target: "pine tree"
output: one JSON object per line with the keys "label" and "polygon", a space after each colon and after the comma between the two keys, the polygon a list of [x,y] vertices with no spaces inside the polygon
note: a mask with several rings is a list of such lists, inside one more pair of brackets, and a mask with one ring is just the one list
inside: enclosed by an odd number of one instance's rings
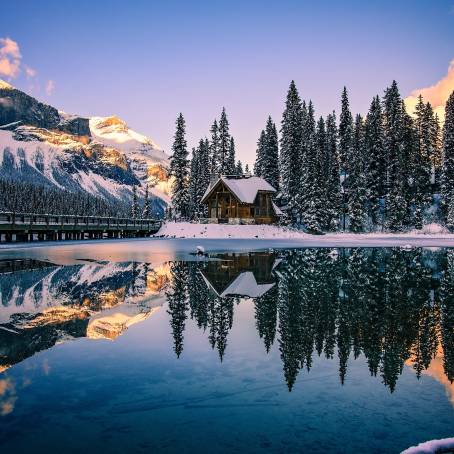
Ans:
{"label": "pine tree", "polygon": [[201,203],[202,198],[209,184],[210,177],[207,170],[209,161],[209,144],[207,140],[200,139],[198,148],[193,149],[192,156],[189,182],[190,214],[191,218],[198,218],[207,214],[207,209],[205,205]]}
{"label": "pine tree", "polygon": [[209,171],[210,175],[219,175],[219,130],[216,118],[210,130],[211,135],[210,152],[210,164]]}
{"label": "pine tree", "polygon": [[149,219],[150,215],[149,193],[149,188],[148,183],[146,183],[145,190],[144,202],[144,206],[142,216],[143,219]]}
{"label": "pine tree", "polygon": [[404,114],[402,100],[395,80],[390,87],[386,89],[383,101],[384,135],[386,174],[386,184],[385,212],[386,222],[389,229],[397,231],[401,231],[404,227],[406,218],[408,211],[407,187],[408,183],[405,178],[405,174],[408,169],[409,162],[405,162],[405,158],[403,138],[404,128]]}
{"label": "pine tree", "polygon": [[443,130],[443,166],[442,189],[442,193],[444,201],[444,210],[447,225],[451,230],[454,229],[454,91],[448,99],[445,108],[445,122]]}
{"label": "pine tree", "polygon": [[350,230],[354,232],[361,232],[365,230],[366,214],[366,207],[367,195],[365,177],[365,167],[364,163],[365,145],[365,138],[364,123],[361,115],[357,115],[355,120],[353,146],[351,152],[351,158],[349,164],[349,171],[347,183],[349,197],[348,200],[348,210],[350,225]]}
{"label": "pine tree", "polygon": [[[402,177],[403,193],[406,203],[406,210],[404,220],[405,228],[413,224],[414,224],[414,216],[412,219],[412,206],[413,196],[414,171],[412,167],[412,164],[417,153],[417,137],[414,125],[414,120],[406,111],[404,100],[402,100],[402,146],[399,160]],[[426,184],[424,194],[425,205],[431,201],[430,187],[430,174],[430,164],[426,167],[428,170],[426,179],[425,177]]]}
{"label": "pine tree", "polygon": [[325,174],[326,206],[326,224],[325,228],[329,230],[337,230],[339,222],[342,202],[341,188],[340,183],[340,176],[337,147],[337,130],[335,113],[333,112],[332,114],[328,115],[326,123],[326,155],[324,159],[325,165]]}
{"label": "pine tree", "polygon": [[235,160],[235,153],[236,155],[235,149],[235,145],[234,138],[230,136],[230,143],[228,156],[227,163],[227,174],[230,175],[235,175],[236,171]]}
{"label": "pine tree", "polygon": [[229,124],[226,113],[225,108],[223,108],[221,114],[219,125],[219,140],[218,163],[218,172],[220,175],[224,175],[228,174],[229,168],[229,164],[228,160],[230,148],[230,143]]}
{"label": "pine tree", "polygon": [[430,201],[432,164],[431,160],[432,156],[431,131],[433,113],[430,107],[426,106],[421,95],[420,95],[414,112],[415,116],[416,148],[413,157],[412,175],[413,185],[414,223],[417,230],[422,228],[424,210]]}
{"label": "pine tree", "polygon": [[272,186],[277,190],[279,189],[279,151],[278,138],[276,126],[272,120],[271,116],[269,116],[267,121],[265,133],[265,160],[263,164],[263,178]]}
{"label": "pine tree", "polygon": [[137,189],[136,185],[133,185],[132,194],[131,216],[134,220],[135,219],[138,217],[138,204],[137,193]]}
{"label": "pine tree", "polygon": [[249,167],[248,163],[245,164],[244,173],[247,175],[251,174],[250,173]]}
{"label": "pine tree", "polygon": [[310,100],[303,125],[302,137],[303,153],[301,157],[300,184],[296,199],[296,209],[303,223],[308,231],[315,233],[320,232],[324,223],[324,213],[325,209],[324,188],[321,167],[317,145],[317,138],[313,104]]}
{"label": "pine tree", "polygon": [[290,220],[295,221],[297,216],[295,196],[299,193],[300,175],[301,171],[300,166],[301,161],[300,157],[302,136],[302,109],[301,100],[294,82],[292,80],[287,95],[286,103],[281,126],[281,143],[280,166],[282,203],[288,205],[287,212]]}
{"label": "pine tree", "polygon": [[236,175],[238,176],[242,176],[243,174],[243,168],[241,160],[238,160],[236,166]]}
{"label": "pine tree", "polygon": [[368,213],[374,226],[378,224],[380,219],[380,200],[385,194],[386,170],[384,143],[383,118],[380,100],[377,94],[373,99],[365,121],[365,132],[366,186],[368,189]]}
{"label": "pine tree", "polygon": [[259,137],[258,142],[257,140],[256,159],[254,165],[254,174],[257,176],[262,177],[264,173],[265,153],[266,141],[266,137],[265,130],[262,130]]}
{"label": "pine tree", "polygon": [[188,214],[188,208],[189,200],[188,185],[189,164],[187,146],[185,135],[185,121],[182,114],[180,113],[176,122],[176,131],[172,148],[173,153],[170,159],[170,174],[173,178],[171,192],[174,215],[177,219],[186,217]]}
{"label": "pine tree", "polygon": [[353,143],[353,118],[349,108],[349,103],[347,90],[345,86],[341,96],[341,110],[339,128],[339,153],[341,172],[348,173],[350,159]]}
{"label": "pine tree", "polygon": [[192,148],[192,157],[190,166],[189,185],[189,215],[191,219],[198,219],[198,212],[199,204],[197,199],[198,191],[198,187],[200,183],[200,164],[199,160],[200,148],[200,144],[198,149]]}

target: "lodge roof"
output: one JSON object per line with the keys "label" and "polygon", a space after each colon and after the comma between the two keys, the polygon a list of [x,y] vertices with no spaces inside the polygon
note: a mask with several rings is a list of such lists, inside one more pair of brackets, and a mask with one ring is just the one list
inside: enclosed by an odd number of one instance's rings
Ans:
{"label": "lodge roof", "polygon": [[242,203],[253,204],[259,190],[260,191],[276,193],[276,189],[265,180],[263,178],[255,176],[247,177],[235,177],[221,176],[212,184],[208,187],[201,201],[203,204],[208,197],[219,183],[219,182],[223,182],[237,198]]}

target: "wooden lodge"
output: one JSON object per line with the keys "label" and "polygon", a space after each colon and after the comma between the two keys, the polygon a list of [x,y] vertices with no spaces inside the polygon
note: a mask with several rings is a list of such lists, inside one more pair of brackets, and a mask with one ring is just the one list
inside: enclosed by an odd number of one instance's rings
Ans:
{"label": "wooden lodge", "polygon": [[278,207],[274,204],[273,200],[276,190],[262,178],[254,176],[221,176],[209,186],[202,199],[202,203],[207,204],[208,208],[208,215],[210,222],[219,223],[242,224],[268,224],[275,223],[282,214]]}

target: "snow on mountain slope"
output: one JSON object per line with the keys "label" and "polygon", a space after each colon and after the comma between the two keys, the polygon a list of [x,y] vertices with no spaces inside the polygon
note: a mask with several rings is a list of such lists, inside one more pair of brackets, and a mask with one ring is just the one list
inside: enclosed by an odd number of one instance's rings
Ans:
{"label": "snow on mountain slope", "polygon": [[149,138],[130,129],[124,121],[115,116],[85,118],[60,111],[35,99],[0,80],[0,177],[54,186],[71,191],[84,191],[107,199],[112,198],[124,200],[131,198],[133,184],[139,186],[139,194],[144,193],[145,183],[149,185],[151,194],[165,202],[169,201],[170,184],[168,174],[168,157],[162,149]]}
{"label": "snow on mountain slope", "polygon": [[149,138],[130,129],[124,121],[114,115],[110,117],[91,117],[89,121],[90,129],[92,135],[94,139],[105,145],[122,151],[129,159],[131,168],[140,180],[148,183],[151,189],[151,193],[170,203],[170,181],[167,175],[169,164],[169,159],[165,152],[154,142]]}

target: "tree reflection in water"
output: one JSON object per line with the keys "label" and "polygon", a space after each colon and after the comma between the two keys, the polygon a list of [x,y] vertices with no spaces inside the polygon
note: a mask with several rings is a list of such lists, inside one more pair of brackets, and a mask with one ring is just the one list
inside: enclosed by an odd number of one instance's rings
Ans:
{"label": "tree reflection in water", "polygon": [[167,290],[168,310],[173,335],[175,353],[179,357],[183,351],[185,322],[190,316],[199,328],[207,331],[211,347],[217,349],[221,362],[226,352],[228,335],[233,323],[234,307],[243,297],[252,297],[255,309],[256,328],[267,353],[277,341],[286,382],[290,391],[302,367],[311,370],[314,352],[333,360],[337,355],[340,382],[344,383],[347,377],[348,359],[364,354],[371,375],[379,376],[392,393],[405,363],[412,365],[418,377],[426,370],[437,353],[443,353],[444,373],[452,383],[454,376],[454,251],[434,251],[419,249],[409,251],[397,249],[311,249],[279,252],[279,259],[274,253],[222,254],[203,262],[172,262],[171,267],[171,284]]}

